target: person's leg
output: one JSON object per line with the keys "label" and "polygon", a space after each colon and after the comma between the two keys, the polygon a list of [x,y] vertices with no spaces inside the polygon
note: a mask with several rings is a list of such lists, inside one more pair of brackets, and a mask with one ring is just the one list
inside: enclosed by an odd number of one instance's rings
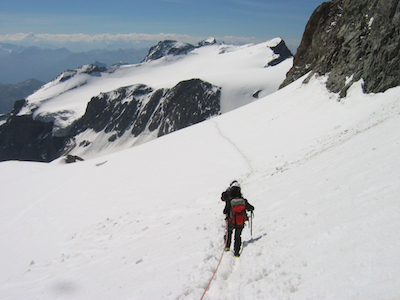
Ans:
{"label": "person's leg", "polygon": [[228,230],[227,235],[228,233],[227,237],[225,235],[225,238],[227,238],[226,245],[225,250],[228,251],[230,250],[231,241],[232,237],[232,233],[234,228],[234,226],[229,220],[228,223]]}
{"label": "person's leg", "polygon": [[239,256],[241,245],[241,235],[243,228],[243,226],[237,226],[237,228],[235,230],[235,245],[234,243],[235,256]]}

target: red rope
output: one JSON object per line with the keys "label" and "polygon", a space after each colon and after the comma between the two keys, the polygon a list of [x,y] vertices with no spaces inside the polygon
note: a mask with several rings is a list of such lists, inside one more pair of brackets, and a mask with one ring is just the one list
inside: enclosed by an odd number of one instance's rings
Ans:
{"label": "red rope", "polygon": [[226,220],[226,229],[225,242],[223,251],[218,264],[207,286],[204,291],[200,300],[202,300],[206,293],[217,271],[222,260],[225,250],[227,244],[228,236],[228,220]]}

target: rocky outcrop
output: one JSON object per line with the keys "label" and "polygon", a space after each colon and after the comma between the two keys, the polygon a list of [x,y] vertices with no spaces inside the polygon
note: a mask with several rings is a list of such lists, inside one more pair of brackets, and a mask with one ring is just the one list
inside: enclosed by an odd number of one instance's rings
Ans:
{"label": "rocky outcrop", "polygon": [[287,59],[293,57],[293,55],[289,49],[288,49],[284,40],[281,40],[278,45],[269,48],[271,48],[271,49],[277,57],[268,63],[267,67],[277,65]]}
{"label": "rocky outcrop", "polygon": [[65,156],[65,163],[74,163],[80,161],[84,161],[84,159],[82,159],[82,158],[78,156],[70,155],[69,154]]}
{"label": "rocky outcrop", "polygon": [[315,74],[324,75],[329,75],[326,85],[331,92],[339,93],[343,98],[346,94],[347,90],[353,83],[362,79],[364,81],[363,88],[365,92],[370,93],[382,92],[400,84],[400,5],[399,0],[334,0],[322,4],[315,10],[306,26],[301,43],[294,58],[294,63],[281,87],[286,86],[309,72],[306,82]]}

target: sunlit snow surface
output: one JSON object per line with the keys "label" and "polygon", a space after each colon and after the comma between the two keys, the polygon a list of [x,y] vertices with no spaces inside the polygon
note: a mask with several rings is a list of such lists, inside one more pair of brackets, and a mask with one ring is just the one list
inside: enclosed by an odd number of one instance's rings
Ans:
{"label": "sunlit snow surface", "polygon": [[315,78],[303,86],[300,80],[279,91],[238,109],[131,149],[94,159],[67,165],[61,159],[48,164],[24,162],[0,162],[1,207],[0,218],[0,291],[1,299],[200,299],[218,263],[223,247],[224,224],[223,207],[220,194],[234,178],[240,180],[244,195],[255,208],[253,236],[247,227],[243,233],[244,248],[240,258],[235,258],[232,252],[225,253],[220,267],[204,299],[396,299],[400,297],[400,201],[400,87],[378,94],[363,95],[360,82],[353,85],[346,98],[340,100],[325,89],[324,78]]}

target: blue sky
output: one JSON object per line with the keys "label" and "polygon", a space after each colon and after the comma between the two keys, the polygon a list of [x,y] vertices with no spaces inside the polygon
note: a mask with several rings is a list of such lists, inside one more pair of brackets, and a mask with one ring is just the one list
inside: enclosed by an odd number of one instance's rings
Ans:
{"label": "blue sky", "polygon": [[230,40],[234,42],[262,42],[278,36],[282,37],[288,44],[295,44],[300,42],[305,26],[311,14],[323,1],[319,0],[282,0],[278,1],[260,0],[135,0],[96,1],[78,0],[61,1],[51,0],[0,0],[0,42],[5,41],[5,35],[10,40],[12,36],[19,33],[48,34],[54,38],[58,35],[84,34],[86,36],[128,34],[135,33],[156,39],[160,33],[175,35],[180,40],[191,42],[197,41],[212,36],[222,40]]}

